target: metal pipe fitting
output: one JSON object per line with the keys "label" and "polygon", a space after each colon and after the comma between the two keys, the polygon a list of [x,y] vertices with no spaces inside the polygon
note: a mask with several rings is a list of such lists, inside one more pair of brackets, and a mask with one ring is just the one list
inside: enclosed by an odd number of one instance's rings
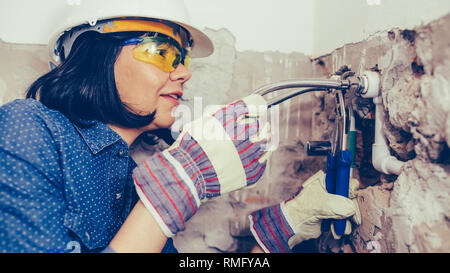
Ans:
{"label": "metal pipe fitting", "polygon": [[297,80],[291,80],[278,82],[265,85],[255,90],[253,93],[263,96],[272,92],[283,89],[298,88],[309,88],[332,89],[337,89],[342,90],[347,89],[351,87],[351,82],[347,80],[320,79],[299,79]]}

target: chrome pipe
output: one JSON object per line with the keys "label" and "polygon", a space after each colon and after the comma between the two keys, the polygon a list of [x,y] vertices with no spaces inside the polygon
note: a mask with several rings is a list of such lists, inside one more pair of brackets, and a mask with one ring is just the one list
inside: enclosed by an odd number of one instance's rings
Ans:
{"label": "chrome pipe", "polygon": [[348,80],[340,81],[342,80],[324,79],[299,79],[297,80],[291,80],[278,82],[265,85],[255,90],[253,93],[263,96],[272,92],[283,89],[298,88],[316,88],[339,89],[341,90],[350,88],[351,84]]}

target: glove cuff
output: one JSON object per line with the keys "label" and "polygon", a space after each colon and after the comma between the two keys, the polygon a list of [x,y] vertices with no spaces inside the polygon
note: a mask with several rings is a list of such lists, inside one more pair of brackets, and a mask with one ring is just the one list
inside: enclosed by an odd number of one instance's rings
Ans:
{"label": "glove cuff", "polygon": [[265,208],[252,213],[249,217],[250,221],[250,228],[253,235],[260,246],[266,253],[288,253],[292,252],[289,246],[289,239],[295,235],[295,234],[282,210],[281,204],[277,204],[277,205]]}
{"label": "glove cuff", "polygon": [[183,169],[183,163],[176,159],[167,151],[153,155],[133,170],[133,176],[137,192],[141,200],[148,210],[152,215],[166,236],[171,237],[185,229],[185,222],[193,216],[198,209],[201,203],[199,192],[201,187],[201,183],[194,184],[194,181],[199,181],[203,179],[192,180],[189,174],[197,171],[195,163]]}

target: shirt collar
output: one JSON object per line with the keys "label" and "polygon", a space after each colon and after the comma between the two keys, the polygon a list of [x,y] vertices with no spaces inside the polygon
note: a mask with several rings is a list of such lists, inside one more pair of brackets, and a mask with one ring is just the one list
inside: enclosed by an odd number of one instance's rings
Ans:
{"label": "shirt collar", "polygon": [[92,120],[88,121],[84,120],[83,119],[82,124],[87,126],[82,126],[74,124],[75,127],[82,137],[90,149],[93,154],[96,154],[105,148],[119,141],[121,141],[126,144],[124,140],[114,131],[110,128],[105,123],[98,121]]}

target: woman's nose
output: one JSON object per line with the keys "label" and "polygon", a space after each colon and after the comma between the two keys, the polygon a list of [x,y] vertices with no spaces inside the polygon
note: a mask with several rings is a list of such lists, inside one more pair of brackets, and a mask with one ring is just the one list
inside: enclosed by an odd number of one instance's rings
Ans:
{"label": "woman's nose", "polygon": [[191,73],[189,69],[182,64],[180,63],[176,68],[175,70],[170,73],[170,77],[172,81],[180,81],[182,84],[190,79],[192,74]]}

